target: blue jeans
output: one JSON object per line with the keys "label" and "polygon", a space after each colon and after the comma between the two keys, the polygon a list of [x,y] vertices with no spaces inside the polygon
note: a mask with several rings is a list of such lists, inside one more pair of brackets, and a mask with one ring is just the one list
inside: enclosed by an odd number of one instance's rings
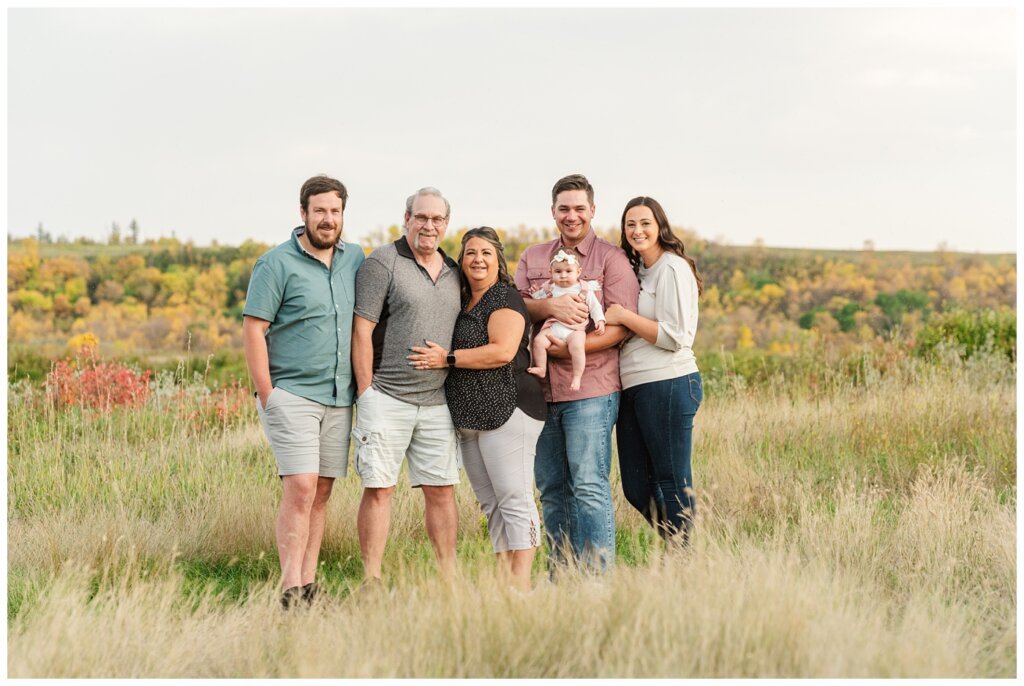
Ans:
{"label": "blue jeans", "polygon": [[641,384],[624,390],[618,418],[616,436],[623,491],[627,500],[665,539],[681,534],[677,540],[683,544],[687,542],[696,511],[696,499],[693,487],[691,457],[694,417],[703,398],[702,380],[698,371],[688,375],[666,380]]}
{"label": "blue jeans", "polygon": [[603,572],[614,563],[615,549],[614,511],[609,477],[611,462],[611,431],[619,406],[619,391],[608,395],[574,401],[548,403],[549,414],[537,443],[534,470],[537,486],[539,490],[551,569],[565,562],[565,553],[570,552],[586,567]]}

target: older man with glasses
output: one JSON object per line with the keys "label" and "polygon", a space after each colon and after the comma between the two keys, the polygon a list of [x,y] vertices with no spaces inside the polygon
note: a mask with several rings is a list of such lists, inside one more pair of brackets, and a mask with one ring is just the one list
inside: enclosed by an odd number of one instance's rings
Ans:
{"label": "older man with glasses", "polygon": [[426,187],[407,198],[403,237],[373,251],[357,273],[352,344],[352,358],[357,390],[357,415],[353,435],[355,446],[355,466],[364,488],[357,521],[366,584],[380,582],[383,556],[389,529],[391,502],[403,458],[407,456],[410,486],[422,489],[425,501],[426,529],[443,575],[454,573],[457,524],[454,485],[459,482],[456,434],[446,402],[444,386],[449,369],[417,370],[409,360],[410,348],[430,341],[450,350],[455,321],[460,310],[460,277],[458,265],[439,248],[450,219],[450,204],[436,188]]}

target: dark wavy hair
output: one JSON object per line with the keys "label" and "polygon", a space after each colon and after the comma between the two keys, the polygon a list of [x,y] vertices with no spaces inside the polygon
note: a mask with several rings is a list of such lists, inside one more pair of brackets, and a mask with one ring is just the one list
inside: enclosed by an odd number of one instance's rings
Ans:
{"label": "dark wavy hair", "polygon": [[698,286],[698,294],[703,295],[703,280],[698,270],[695,260],[686,254],[684,244],[673,232],[664,210],[658,201],[652,198],[644,196],[639,196],[629,201],[624,208],[620,224],[621,229],[620,238],[620,245],[625,252],[636,274],[642,262],[640,255],[628,242],[625,227],[626,215],[630,209],[640,206],[649,207],[658,225],[658,240],[663,249],[679,256],[689,264],[692,270]]}
{"label": "dark wavy hair", "polygon": [[[465,253],[466,243],[473,238],[480,238],[486,241],[495,248],[498,261],[498,281],[513,285],[514,282],[508,271],[504,250],[497,232],[492,227],[482,226],[467,230],[461,240],[460,253],[457,260],[461,271]],[[463,273],[461,280],[462,298],[463,303],[468,302],[470,296],[468,283]]]}

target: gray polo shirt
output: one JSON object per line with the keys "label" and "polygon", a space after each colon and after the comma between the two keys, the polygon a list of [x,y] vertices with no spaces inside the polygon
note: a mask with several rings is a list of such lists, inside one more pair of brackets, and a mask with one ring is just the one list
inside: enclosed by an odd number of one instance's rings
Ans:
{"label": "gray polo shirt", "polygon": [[409,365],[410,346],[423,346],[425,339],[435,342],[446,349],[450,349],[455,321],[461,308],[459,265],[442,253],[443,267],[435,283],[415,258],[404,235],[393,243],[374,249],[357,274],[355,313],[377,324],[373,333],[374,360],[373,388],[408,403],[420,406],[445,405],[444,385],[448,368],[436,370],[418,370]]}
{"label": "gray polo shirt", "polygon": [[351,365],[351,336],[356,274],[365,257],[359,245],[339,241],[336,245],[330,269],[304,249],[297,238],[306,230],[301,226],[294,229],[290,240],[268,251],[255,262],[249,285],[243,314],[271,322],[266,334],[272,384],[291,393],[328,406],[351,406],[354,401],[355,386]]}

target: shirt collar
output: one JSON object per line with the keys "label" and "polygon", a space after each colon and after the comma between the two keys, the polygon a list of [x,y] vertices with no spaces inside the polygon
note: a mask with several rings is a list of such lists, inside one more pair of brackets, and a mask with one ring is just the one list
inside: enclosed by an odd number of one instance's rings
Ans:
{"label": "shirt collar", "polygon": [[[393,242],[399,255],[409,259],[415,259],[415,257],[405,235],[402,235]],[[445,264],[450,268],[457,269],[458,265],[452,258],[448,257],[442,248],[438,247],[438,251],[441,255]]]}

